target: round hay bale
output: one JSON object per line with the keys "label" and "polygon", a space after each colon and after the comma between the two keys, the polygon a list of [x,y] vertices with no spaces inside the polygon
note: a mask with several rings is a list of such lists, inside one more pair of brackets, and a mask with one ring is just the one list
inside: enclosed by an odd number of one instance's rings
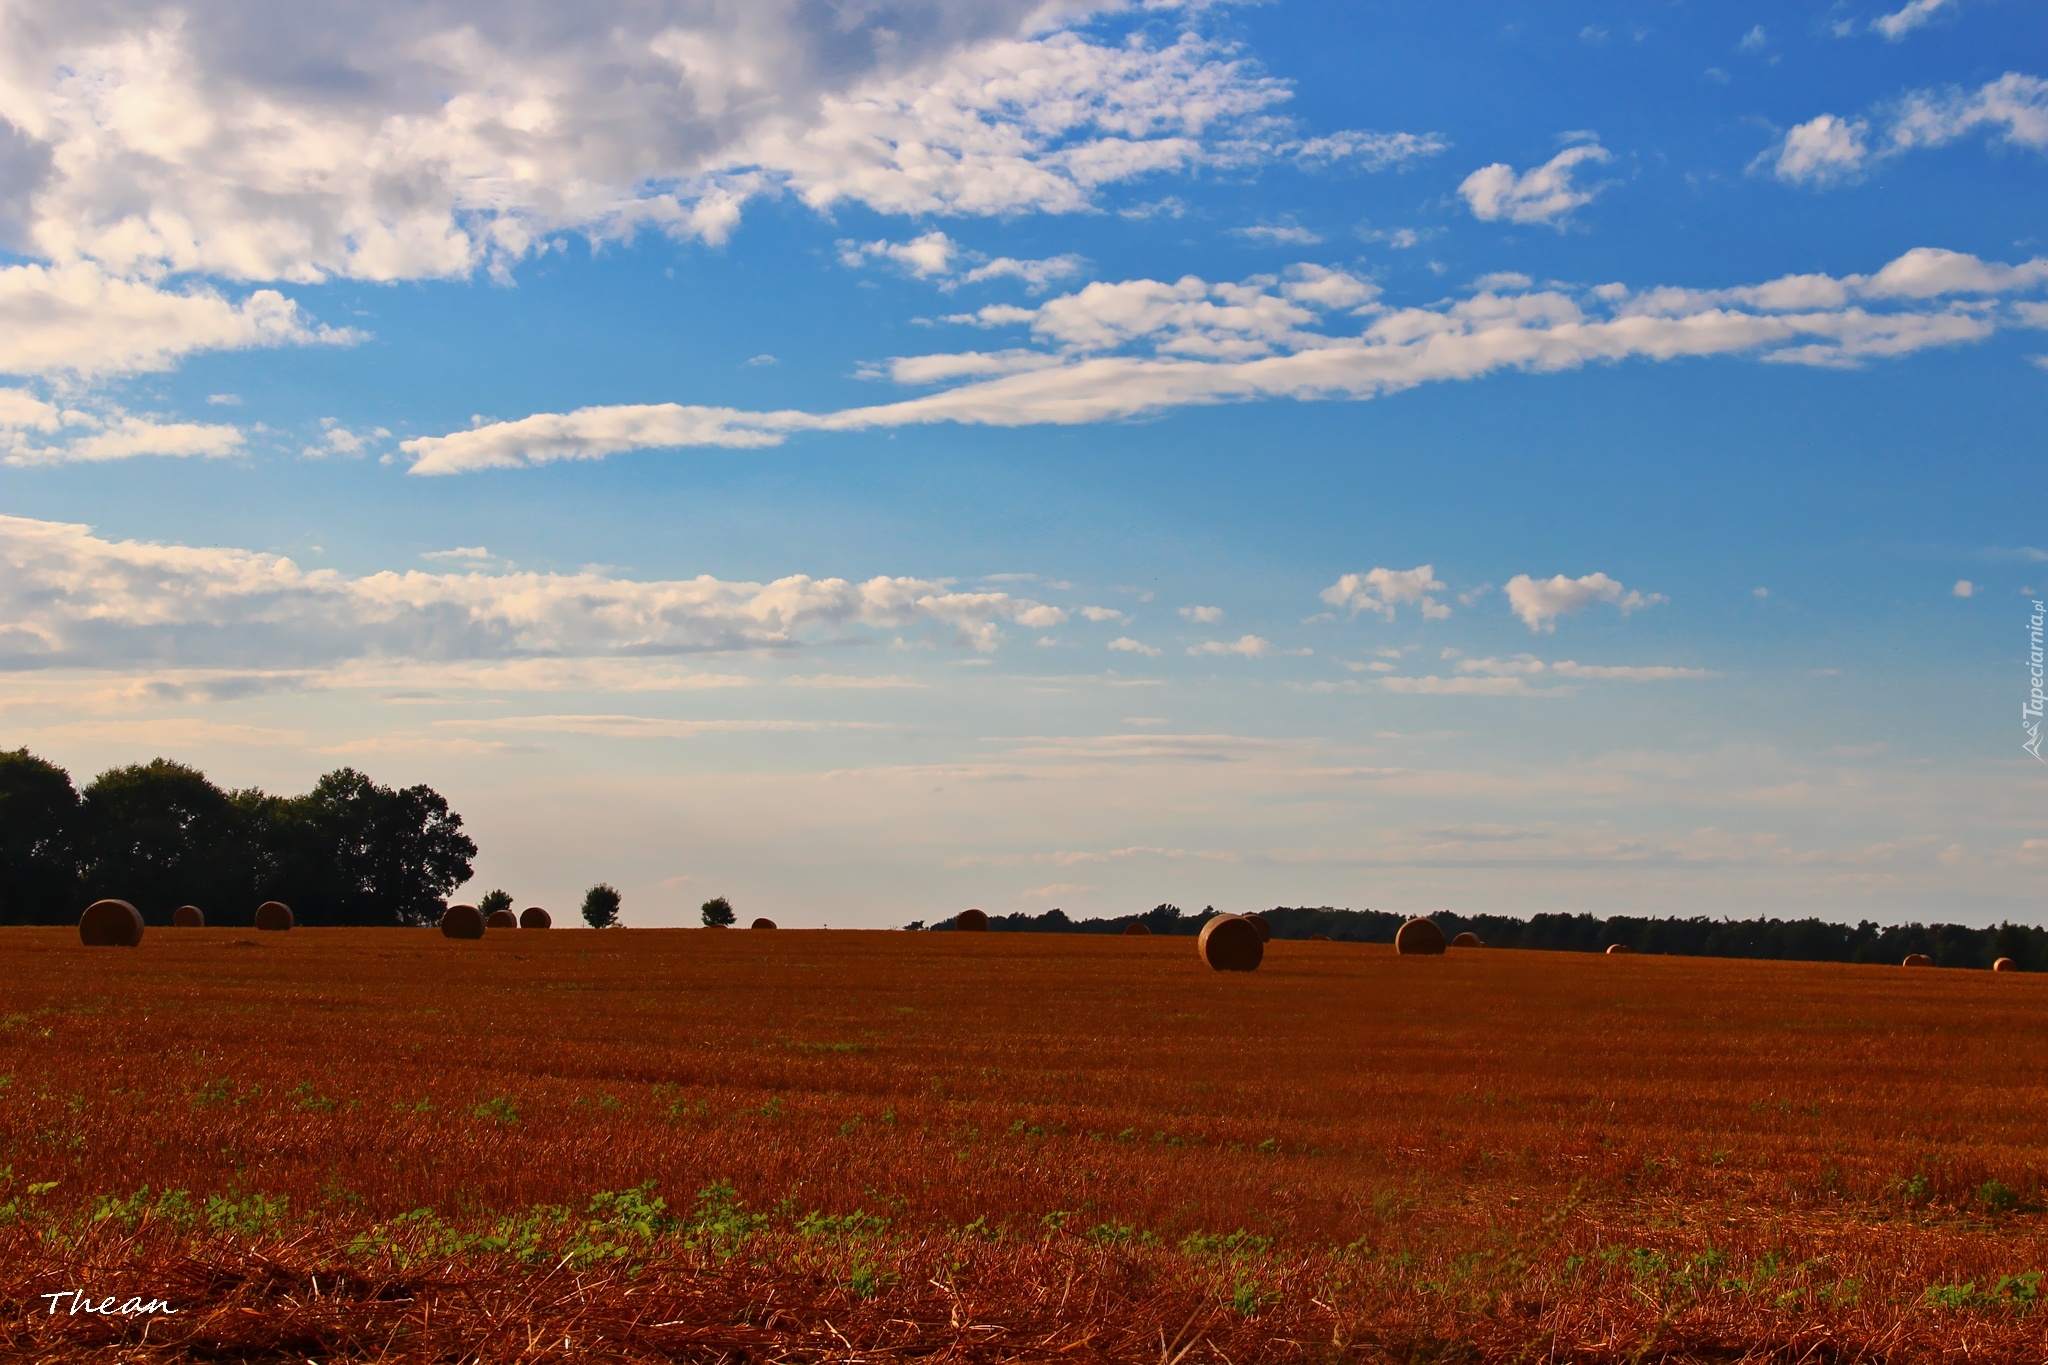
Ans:
{"label": "round hay bale", "polygon": [[295,922],[292,911],[287,905],[277,901],[266,901],[259,906],[255,914],[254,927],[259,930],[270,931],[281,931],[293,929]]}
{"label": "round hay bale", "polygon": [[1626,944],[1617,943],[1608,946],[1605,950],[1606,955],[1626,955],[1634,953],[1632,947]]}
{"label": "round hay bale", "polygon": [[766,917],[755,918],[749,928],[772,930],[778,927],[775,921]]}
{"label": "round hay bale", "polygon": [[1134,921],[1125,926],[1121,933],[1125,936],[1151,936],[1153,932],[1147,924],[1141,921]]}
{"label": "round hay bale", "polygon": [[1326,942],[1331,941],[1330,936],[1326,933],[1320,932],[1316,932],[1309,935],[1309,941],[1319,941]]}
{"label": "round hay bale", "polygon": [[204,927],[205,921],[203,911],[195,906],[186,905],[177,908],[174,913],[173,926],[181,928]]}
{"label": "round hay bale", "polygon": [[1468,930],[1460,932],[1451,940],[1451,946],[1461,948],[1478,948],[1484,946],[1483,941],[1474,933]]}
{"label": "round hay bale", "polygon": [[479,939],[484,936],[486,928],[485,918],[475,905],[449,905],[440,922],[440,930],[445,937],[453,939]]}
{"label": "round hay bale", "polygon": [[958,932],[988,932],[988,916],[980,909],[969,909],[961,912],[955,918],[954,927]]}
{"label": "round hay bale", "polygon": [[116,899],[104,899],[92,903],[82,914],[78,925],[82,944],[86,946],[138,946],[143,939],[144,925],[141,915],[131,903]]}
{"label": "round hay bale", "polygon": [[1415,918],[1404,923],[1396,933],[1395,945],[1398,955],[1443,955],[1447,946],[1445,937],[1440,927],[1427,918]]}
{"label": "round hay bale", "polygon": [[1261,938],[1256,927],[1244,917],[1233,915],[1219,915],[1212,918],[1203,926],[1198,939],[1198,950],[1202,958],[1213,970],[1249,972],[1256,970],[1262,961],[1265,940]]}
{"label": "round hay bale", "polygon": [[552,922],[551,915],[546,909],[539,907],[529,907],[519,915],[519,926],[524,929],[544,929],[551,928]]}
{"label": "round hay bale", "polygon": [[502,909],[493,912],[487,918],[486,923],[488,928],[497,929],[515,929],[521,926],[518,917],[511,909]]}
{"label": "round hay bale", "polygon": [[2015,972],[2020,970],[2014,960],[2008,957],[2000,957],[1994,963],[1991,969],[1995,972]]}
{"label": "round hay bale", "polygon": [[1270,942],[1272,935],[1268,922],[1259,913],[1248,913],[1240,917],[1254,926],[1260,934],[1262,942]]}
{"label": "round hay bale", "polygon": [[1930,967],[1934,965],[1933,960],[1930,956],[1922,953],[1914,953],[1906,956],[1903,960],[1902,965],[1908,967]]}

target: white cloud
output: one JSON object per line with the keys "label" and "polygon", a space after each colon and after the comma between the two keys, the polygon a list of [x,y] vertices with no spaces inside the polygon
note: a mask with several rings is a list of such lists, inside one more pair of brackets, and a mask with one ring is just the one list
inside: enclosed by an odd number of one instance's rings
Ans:
{"label": "white cloud", "polygon": [[1079,609],[1079,614],[1088,621],[1097,623],[1110,622],[1122,622],[1128,619],[1127,614],[1115,609],[1099,606],[1084,606]]}
{"label": "white cloud", "polygon": [[1273,652],[1273,647],[1269,641],[1252,634],[1245,634],[1235,641],[1205,641],[1188,649],[1189,655],[1235,655],[1248,658],[1264,657]]}
{"label": "white cloud", "polygon": [[1504,586],[1512,611],[1533,631],[1553,633],[1558,616],[1577,613],[1596,603],[1612,603],[1625,615],[1639,609],[1666,601],[1662,594],[1645,594],[1629,589],[1602,571],[1576,578],[1556,575],[1546,580],[1535,579],[1526,574],[1517,575]]}
{"label": "white cloud", "polygon": [[1767,165],[1780,180],[1822,188],[1853,180],[1873,164],[1916,149],[1938,147],[1980,130],[2007,144],[2039,151],[2048,148],[2048,80],[2012,71],[1971,92],[1958,88],[1914,91],[1867,117],[1844,118],[1827,112],[1792,128],[1778,145],[1758,158],[1753,170]]}
{"label": "white cloud", "polygon": [[392,433],[387,429],[378,427],[367,433],[358,434],[343,426],[334,417],[321,418],[322,434],[317,443],[303,447],[302,455],[308,458],[320,458],[337,455],[344,456],[359,455],[370,449],[379,441],[389,439]]}
{"label": "white cloud", "polygon": [[1902,8],[1872,20],[1870,28],[1890,41],[1899,41],[1912,31],[1929,23],[1937,14],[1951,5],[1954,0],[1912,0]]}
{"label": "white cloud", "polygon": [[952,290],[963,284],[1006,278],[1020,279],[1031,293],[1041,292],[1052,283],[1081,272],[1087,263],[1079,255],[1070,253],[1043,259],[994,258],[966,249],[942,231],[933,231],[906,242],[874,241],[866,243],[840,242],[840,260],[848,266],[860,266],[873,259],[890,261],[915,278],[939,281],[941,289]]}
{"label": "white cloud", "polygon": [[1492,657],[1460,660],[1457,667],[1461,672],[1496,677],[1532,677],[1545,674],[1578,680],[1644,682],[1717,678],[1722,675],[1712,670],[1660,665],[1590,665],[1570,660],[1547,662],[1526,654],[1506,659]]}
{"label": "white cloud", "polygon": [[1150,657],[1157,657],[1164,652],[1159,648],[1145,644],[1129,637],[1117,637],[1108,643],[1107,648],[1118,651],[1131,652]]}
{"label": "white cloud", "polygon": [[[759,412],[672,403],[602,407],[535,416],[401,442],[420,475],[527,466],[641,449],[774,446],[795,432],[876,430],[943,423],[996,426],[1073,425],[1140,417],[1186,406],[1280,398],[1364,400],[1435,382],[1468,380],[1499,371],[1558,372],[1597,362],[1715,355],[1839,367],[1982,339],[2004,326],[2048,326],[2048,305],[2000,299],[2048,285],[2048,257],[2010,265],[1925,246],[1905,253],[1873,275],[1803,275],[1719,290],[1605,284],[1581,290],[1496,279],[1472,297],[1420,307],[1385,307],[1369,280],[1309,265],[1231,285],[1199,280],[1098,282],[1031,308],[994,304],[950,321],[1030,329],[1032,346],[898,358],[885,371],[899,382],[957,384],[923,396],[829,413]],[[1359,297],[1357,331],[1334,331],[1336,309]]]}
{"label": "white cloud", "polygon": [[1400,571],[1377,567],[1363,574],[1347,573],[1320,594],[1322,601],[1355,617],[1365,611],[1371,611],[1388,620],[1392,620],[1399,605],[1416,605],[1426,619],[1445,619],[1451,614],[1448,607],[1437,602],[1430,594],[1444,592],[1445,585],[1436,579],[1431,565],[1422,565],[1413,569]]}
{"label": "white cloud", "polygon": [[1191,605],[1179,608],[1179,613],[1183,618],[1195,623],[1212,624],[1222,620],[1225,614],[1222,608],[1213,606]]}
{"label": "white cloud", "polygon": [[1429,675],[1413,677],[1388,676],[1378,679],[1381,689],[1392,693],[1416,695],[1481,696],[1542,696],[1567,694],[1571,689],[1533,689],[1524,678],[1519,676],[1485,677],[1456,676],[1446,677]]}
{"label": "white cloud", "polygon": [[1768,45],[1768,37],[1764,25],[1758,24],[1746,32],[1738,45],[1743,51],[1759,51]]}
{"label": "white cloud", "polygon": [[92,411],[60,407],[17,388],[0,388],[0,462],[15,467],[113,461],[148,456],[218,458],[239,454],[245,438],[235,426],[167,421],[133,415],[115,407]]}
{"label": "white cloud", "polygon": [[1001,592],[961,592],[934,580],[876,577],[861,583],[796,575],[765,583],[697,579],[638,581],[587,571],[572,574],[383,572],[353,579],[328,570],[308,570],[274,553],[102,540],[85,526],[0,516],[0,670],[114,666],[141,661],[163,668],[200,666],[329,667],[355,660],[390,659],[436,662],[554,657],[657,656],[723,651],[788,650],[858,632],[932,632],[984,651],[1000,642],[1002,624],[1044,629],[1067,620],[1063,609]]}
{"label": "white cloud", "polygon": [[473,547],[456,547],[446,550],[423,552],[420,557],[429,561],[452,562],[487,562],[495,558],[485,546]]}
{"label": "white cloud", "polygon": [[1300,161],[1311,165],[1336,162],[1351,162],[1370,172],[1403,165],[1410,161],[1441,154],[1450,144],[1438,134],[1388,133],[1351,130],[1307,139],[1293,148],[1293,155]]}
{"label": "white cloud", "polygon": [[1958,598],[1969,598],[1975,595],[1978,587],[1972,581],[1965,579],[1960,579],[1953,585],[1952,594]]}
{"label": "white cloud", "polygon": [[1572,181],[1575,170],[1582,165],[1606,163],[1612,155],[1596,142],[1568,147],[1545,164],[1518,175],[1507,163],[1494,163],[1471,173],[1458,188],[1476,218],[1486,221],[1506,220],[1517,223],[1556,223],[1575,208],[1591,201],[1600,187],[1582,189]]}
{"label": "white cloud", "polygon": [[0,374],[96,377],[167,369],[194,351],[357,341],[357,333],[309,325],[294,302],[272,290],[258,290],[236,303],[206,288],[164,289],[149,283],[117,278],[85,262],[51,266],[30,264],[0,267]]}
{"label": "white cloud", "polygon": [[1258,245],[1277,246],[1314,245],[1324,240],[1321,235],[1290,220],[1275,224],[1262,224],[1231,229],[1231,233]]}

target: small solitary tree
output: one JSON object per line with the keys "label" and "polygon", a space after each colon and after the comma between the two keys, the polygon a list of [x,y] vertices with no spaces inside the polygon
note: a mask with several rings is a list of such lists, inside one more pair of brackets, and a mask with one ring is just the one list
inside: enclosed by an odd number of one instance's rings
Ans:
{"label": "small solitary tree", "polygon": [[721,896],[704,902],[701,908],[702,923],[707,927],[731,927],[736,921],[736,913],[728,899]]}
{"label": "small solitary tree", "polygon": [[618,926],[621,909],[622,899],[620,892],[608,884],[600,883],[587,890],[582,907],[582,916],[591,927],[600,929]]}
{"label": "small solitary tree", "polygon": [[510,911],[514,905],[514,900],[510,893],[502,889],[494,889],[484,894],[477,902],[477,908],[486,918],[500,910]]}

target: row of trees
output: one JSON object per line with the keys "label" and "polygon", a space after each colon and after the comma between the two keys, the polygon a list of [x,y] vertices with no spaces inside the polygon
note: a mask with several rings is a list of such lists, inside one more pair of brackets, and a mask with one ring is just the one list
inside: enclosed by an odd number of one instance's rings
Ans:
{"label": "row of trees", "polygon": [[[2048,970],[2048,929],[2007,923],[1987,929],[1940,923],[1883,926],[1867,921],[1852,925],[1816,919],[1663,919],[1646,917],[1539,914],[1526,919],[1491,915],[1466,916],[1446,911],[1429,916],[1450,936],[1469,929],[1491,947],[1597,952],[1621,943],[1640,953],[1791,960],[1895,963],[1912,953],[1926,953],[1940,966],[1983,968],[2005,956],[2027,970]],[[1302,940],[1318,932],[1340,941],[1390,943],[1406,916],[1387,912],[1316,907],[1278,907],[1260,912],[1277,938]],[[1156,934],[1196,934],[1214,908],[1193,915],[1167,903],[1141,914],[1075,921],[1058,908],[1034,916],[1021,913],[990,917],[990,931],[1119,933],[1133,921],[1144,922]]]}
{"label": "row of trees", "polygon": [[78,791],[65,770],[24,750],[0,751],[0,924],[73,923],[85,905],[103,896],[129,900],[153,923],[167,923],[176,906],[197,904],[215,924],[249,923],[256,905],[271,898],[291,905],[298,922],[311,925],[404,925],[437,923],[452,890],[469,879],[477,848],[444,797],[425,785],[392,789],[349,767],[326,774],[303,796],[278,796],[255,789],[223,790],[194,768],[165,759],[109,770]]}

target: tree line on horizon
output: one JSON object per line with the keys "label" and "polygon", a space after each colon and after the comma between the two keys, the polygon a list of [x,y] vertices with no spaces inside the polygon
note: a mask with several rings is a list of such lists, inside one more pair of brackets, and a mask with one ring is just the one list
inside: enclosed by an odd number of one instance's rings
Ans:
{"label": "tree line on horizon", "polygon": [[425,785],[391,789],[350,767],[329,772],[302,796],[278,796],[254,788],[223,790],[195,768],[162,758],[108,770],[78,790],[66,770],[24,750],[0,751],[0,924],[71,924],[94,899],[115,898],[133,903],[150,924],[167,924],[178,905],[196,905],[214,925],[247,925],[265,899],[289,904],[298,923],[309,925],[422,925],[438,923],[451,892],[469,879],[477,848],[444,797]]}
{"label": "tree line on horizon", "polygon": [[[1429,915],[1449,937],[1469,929],[1490,947],[1598,953],[1617,943],[1643,954],[1896,964],[1910,953],[1926,953],[1940,967],[1988,968],[1999,957],[2011,958],[2022,970],[2048,970],[2048,928],[2005,923],[1987,929],[1944,923],[1882,926],[1867,920],[1851,925],[1814,918],[1742,920],[1540,913],[1526,919],[1501,915],[1465,915],[1443,910]],[[1369,910],[1285,906],[1259,911],[1277,939],[1306,939],[1319,932],[1336,941],[1390,943],[1407,915]],[[1023,912],[989,916],[989,931],[1119,934],[1132,922],[1142,922],[1155,934],[1194,936],[1214,911],[1213,906],[1193,914],[1163,903],[1144,913],[1074,921],[1058,908],[1034,916]],[[951,930],[950,920],[930,925],[931,930]],[[921,920],[905,928],[926,929]]]}

